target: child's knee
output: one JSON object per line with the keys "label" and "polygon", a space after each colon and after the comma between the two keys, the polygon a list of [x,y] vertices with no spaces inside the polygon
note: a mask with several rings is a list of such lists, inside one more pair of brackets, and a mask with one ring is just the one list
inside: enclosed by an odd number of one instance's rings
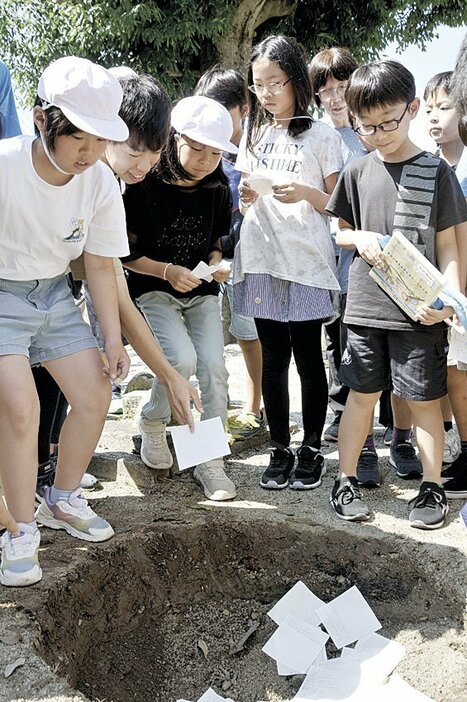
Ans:
{"label": "child's knee", "polygon": [[195,373],[197,360],[195,350],[188,347],[184,349],[180,348],[171,360],[171,363],[182,376],[188,379]]}
{"label": "child's knee", "polygon": [[3,423],[8,423],[12,432],[17,435],[27,435],[32,429],[36,432],[39,424],[40,407],[38,399],[20,392],[14,396],[7,397],[2,399],[1,408],[0,412],[2,416],[0,421]]}

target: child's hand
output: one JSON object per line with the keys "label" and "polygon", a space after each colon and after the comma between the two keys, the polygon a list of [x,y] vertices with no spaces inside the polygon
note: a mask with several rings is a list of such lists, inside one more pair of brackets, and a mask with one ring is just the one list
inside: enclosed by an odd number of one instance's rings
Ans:
{"label": "child's hand", "polygon": [[118,383],[125,379],[129,371],[130,365],[130,359],[120,339],[113,341],[105,341],[105,354],[108,365],[104,367],[104,374],[108,376],[112,382]]}
{"label": "child's hand", "polygon": [[166,275],[166,280],[170,283],[173,288],[179,292],[185,293],[189,292],[201,284],[201,280],[192,274],[191,270],[179,265],[172,265],[167,268]]}
{"label": "child's hand", "polygon": [[225,261],[221,261],[222,267],[217,271],[212,274],[215,281],[219,283],[225,282],[229,278],[231,271],[231,266]]}
{"label": "child's hand", "polygon": [[272,185],[273,197],[278,200],[285,203],[295,203],[307,199],[308,192],[311,186],[298,182],[292,181],[285,183],[277,183]]}
{"label": "child's hand", "polygon": [[13,536],[19,536],[20,532],[19,528],[17,524],[12,516],[4,504],[2,496],[0,499],[0,527],[6,528]]}
{"label": "child's hand", "polygon": [[387,268],[379,241],[382,237],[381,234],[372,231],[360,230],[355,231],[354,243],[360,255],[366,262],[375,267],[385,271]]}
{"label": "child's hand", "polygon": [[181,424],[188,424],[191,431],[194,431],[194,420],[191,408],[191,400],[195,407],[200,413],[204,412],[198,392],[189,381],[182,377],[174,368],[174,373],[172,378],[164,382],[168,400],[173,417]]}
{"label": "child's hand", "polygon": [[254,203],[259,196],[259,195],[249,184],[247,180],[243,180],[240,184],[238,190],[241,202],[245,207],[248,207]]}
{"label": "child's hand", "polygon": [[436,324],[453,316],[454,312],[453,308],[449,306],[444,307],[440,311],[426,305],[420,305],[417,309],[416,321],[418,321],[422,324],[428,326]]}

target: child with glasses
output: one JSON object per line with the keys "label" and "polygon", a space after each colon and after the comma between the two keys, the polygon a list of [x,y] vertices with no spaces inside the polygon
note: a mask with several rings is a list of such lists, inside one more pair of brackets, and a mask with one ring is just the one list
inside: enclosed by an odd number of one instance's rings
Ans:
{"label": "child with glasses", "polygon": [[[323,108],[327,117],[342,137],[344,165],[372,149],[352,128],[345,96],[348,81],[358,65],[351,53],[346,48],[334,47],[319,52],[312,60],[308,69],[317,106]],[[346,326],[343,321],[347,295],[349,270],[354,254],[353,250],[336,247],[338,255],[338,278],[341,288],[341,318],[325,328],[328,339],[327,352],[331,385],[329,392],[330,405],[335,411],[334,421],[325,430],[323,438],[337,442],[340,421],[348,394],[349,388],[340,382],[338,373],[346,341]],[[419,478],[421,474],[421,465],[411,441],[412,418],[405,401],[396,397],[388,390],[382,394],[379,410],[379,421],[386,427],[390,427],[391,463],[399,476],[405,478]],[[378,457],[375,446],[373,430],[374,416],[370,420],[367,436],[357,462],[357,477],[359,484],[368,487],[378,487],[381,482]],[[337,220],[331,219],[331,230],[335,239]]]}
{"label": "child with glasses", "polygon": [[446,395],[446,361],[447,349],[445,320],[454,313],[450,306],[439,310],[420,304],[416,322],[406,315],[368,274],[372,266],[385,268],[380,242],[381,237],[399,229],[444,275],[448,286],[459,290],[458,260],[454,227],[467,219],[467,210],[460,187],[451,168],[441,159],[419,149],[409,138],[409,127],[419,108],[413,75],[396,61],[383,61],[360,67],[351,75],[346,93],[346,102],[354,120],[354,130],[374,147],[374,152],[354,161],[346,167],[328,204],[327,210],[339,218],[337,244],[356,249],[356,255],[351,265],[345,320],[348,330],[347,347],[342,359],[340,378],[350,389],[339,430],[339,475],[331,492],[331,503],[338,517],[352,521],[368,520],[371,512],[359,489],[356,474],[357,461],[367,433],[368,424],[375,404],[391,376],[394,393],[407,401],[412,414],[423,471],[423,480],[418,494],[410,504],[409,525],[424,529],[436,529],[443,525],[448,508],[446,497],[441,481],[441,472],[444,438],[440,399]]}
{"label": "child with glasses", "polygon": [[[339,287],[336,275],[335,257],[325,208],[342,166],[341,140],[336,131],[320,122],[315,122],[307,111],[312,97],[304,53],[295,40],[284,36],[270,36],[253,49],[249,70],[250,104],[248,126],[240,144],[236,167],[244,175],[240,187],[241,205],[245,215],[234,260],[234,309],[242,314],[254,317],[263,351],[262,389],[272,446],[269,465],[260,479],[261,488],[270,489],[292,488],[306,491],[318,487],[325,471],[324,460],[320,450],[327,405],[327,383],[321,348],[322,321],[334,317],[333,292],[337,303]],[[297,451],[297,465],[290,445],[288,373],[293,352],[301,382],[304,436],[302,445]]]}

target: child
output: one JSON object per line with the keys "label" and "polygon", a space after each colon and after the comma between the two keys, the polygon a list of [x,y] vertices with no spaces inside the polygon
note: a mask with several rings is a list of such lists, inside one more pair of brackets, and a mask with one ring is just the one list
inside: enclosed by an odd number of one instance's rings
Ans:
{"label": "child", "polygon": [[[450,465],[441,472],[447,497],[464,499],[467,495],[467,472],[466,467],[467,445],[467,366],[463,363],[450,358],[448,353],[448,396],[443,403],[443,413],[445,436],[443,463]],[[438,146],[438,155],[453,167],[461,183],[462,177],[458,169],[464,150],[464,145],[460,137],[458,128],[459,117],[451,99],[451,90],[452,72],[445,72],[435,75],[428,83],[424,91],[425,108],[429,133]],[[458,232],[456,226],[456,233],[459,255],[465,256],[465,232]],[[457,432],[452,423],[452,411],[456,420]],[[464,272],[466,260],[462,261]],[[465,282],[465,272],[461,276]]]}
{"label": "child", "polygon": [[[234,261],[234,311],[254,317],[263,351],[263,395],[272,443],[269,465],[259,482],[264,489],[311,489],[319,486],[325,469],[320,447],[327,406],[327,384],[321,349],[322,322],[334,315],[331,293],[339,290],[336,274],[335,259],[325,207],[342,167],[341,139],[334,130],[320,122],[314,122],[308,113],[311,90],[304,53],[294,39],[283,36],[270,36],[253,49],[249,70],[250,107],[247,132],[242,139],[236,166],[245,176],[240,188],[241,203],[246,213]],[[301,381],[304,434],[302,446],[297,451],[298,462],[294,469],[295,457],[290,447],[288,374],[292,351]],[[254,182],[263,183],[262,196],[255,189]]]}
{"label": "child", "polygon": [[454,227],[466,219],[466,207],[454,174],[444,161],[420,150],[408,137],[409,127],[419,108],[413,77],[405,67],[394,61],[384,61],[360,67],[351,76],[346,93],[346,102],[355,121],[354,130],[375,148],[374,152],[348,164],[328,204],[328,211],[339,217],[337,244],[356,248],[357,254],[351,266],[345,319],[348,329],[347,346],[340,369],[341,380],[351,388],[341,421],[339,435],[340,474],[331,492],[331,503],[340,519],[357,521],[369,519],[370,510],[362,498],[355,475],[357,460],[367,432],[368,423],[375,404],[391,375],[394,393],[407,401],[412,414],[424,477],[418,496],[411,502],[410,525],[417,528],[434,529],[442,526],[448,509],[440,477],[443,448],[443,430],[440,400],[446,393],[446,326],[442,321],[453,314],[452,308],[435,310],[421,304],[416,322],[411,320],[378,286],[368,274],[372,266],[385,267],[379,240],[395,228],[403,232],[445,276],[449,286],[459,289],[457,252]]}
{"label": "child", "polygon": [[[135,73],[126,68],[125,77],[119,80],[124,92],[119,114],[129,129],[129,138],[123,142],[109,142],[101,158],[117,177],[123,190],[127,185],[141,182],[158,163],[162,148],[167,140],[170,127],[171,104],[167,94],[152,77]],[[196,389],[170,365],[147,323],[130,298],[125,275],[119,259],[114,259],[120,320],[123,333],[135,351],[166,387],[172,414],[179,422],[194,425],[190,405],[192,399],[197,409],[202,410]],[[36,382],[41,403],[41,425],[39,433],[39,463],[38,494],[42,494],[43,488],[53,478],[55,457],[49,458],[49,446],[58,440],[56,424],[60,427],[66,415],[62,409],[63,403],[58,401],[58,411],[63,416],[56,417],[58,388],[44,368],[35,369]],[[88,291],[86,283],[84,287],[89,317],[95,335],[102,346],[102,335]],[[71,263],[71,269],[76,280],[87,278],[82,257]],[[92,476],[83,477],[90,484]],[[109,69],[114,76],[118,69]]]}
{"label": "child", "polygon": [[[342,138],[344,165],[369,152],[368,148],[351,127],[345,93],[349,78],[359,65],[347,49],[338,46],[319,52],[312,60],[309,67],[310,78],[317,105],[323,108],[329,120]],[[341,289],[341,317],[326,327],[329,342],[327,350],[331,381],[331,387],[329,392],[330,402],[335,409],[335,418],[324,434],[324,439],[337,441],[340,421],[347,397],[349,389],[340,382],[338,375],[342,354],[345,348],[347,331],[343,321],[347,295],[349,270],[354,254],[353,250],[338,247],[338,278]],[[390,441],[391,464],[396,468],[397,475],[404,478],[421,477],[421,465],[410,440],[412,419],[405,402],[393,396],[395,424]],[[376,487],[380,485],[381,479],[373,432],[373,415],[369,423],[368,434],[357,462],[357,477],[359,484],[368,487]],[[393,419],[389,391],[385,391],[380,402],[380,422],[393,426]],[[337,228],[336,220],[332,219],[331,228]],[[388,416],[383,421],[383,412]]]}
{"label": "child", "polygon": [[[235,417],[230,416],[228,420],[229,432],[235,440],[244,440],[266,432],[266,424],[264,416],[260,408],[261,396],[262,354],[254,320],[236,313],[232,310],[232,276],[230,276],[225,285],[231,316],[230,332],[237,340],[243,355],[247,371],[246,398],[243,411]],[[244,78],[236,71],[215,66],[200,77],[195,90],[195,94],[204,95],[221,103],[230,113],[234,126],[232,141],[238,148],[243,132],[243,121],[248,111],[246,89]],[[222,160],[223,169],[229,180],[233,203],[232,221],[230,235],[220,238],[220,244],[224,257],[231,262],[240,234],[240,229],[243,217],[239,209],[239,199],[238,188],[240,181],[240,173],[235,168],[236,154],[223,153]]]}
{"label": "child", "polygon": [[[44,499],[35,516],[39,523],[88,541],[104,541],[113,535],[112,527],[92,511],[80,494],[79,483],[101,434],[110,398],[110,381],[125,377],[130,361],[122,346],[112,256],[125,255],[128,250],[123,209],[117,183],[106,167],[98,162],[109,140],[126,140],[129,131],[118,115],[122,94],[120,83],[103,68],[81,58],[67,57],[53,62],[42,74],[33,115],[38,137],[18,137],[0,142],[0,196],[2,253],[0,259],[0,469],[2,486],[8,508],[18,524],[21,536],[4,535],[0,581],[7,586],[29,585],[42,579],[38,559],[40,536],[33,514],[37,467],[38,401],[29,364],[43,364],[61,387],[72,407],[62,430],[55,485],[45,490]],[[104,366],[95,342],[71,296],[64,274],[71,260],[84,250],[91,292],[104,334],[108,368]]]}
{"label": "child", "polygon": [[[182,99],[173,110],[171,122],[173,128],[156,173],[148,175],[144,182],[130,187],[124,195],[131,254],[124,262],[129,271],[128,279],[130,292],[149,322],[170,362],[187,379],[196,371],[200,386],[204,409],[203,420],[219,416],[225,425],[227,408],[227,374],[223,354],[223,338],[218,301],[219,285],[229,274],[229,268],[214,273],[214,283],[203,282],[190,272],[201,261],[210,264],[221,263],[221,253],[218,238],[229,233],[231,201],[227,180],[220,165],[222,151],[236,152],[236,147],[230,142],[233,126],[229,113],[223,106],[209,98],[197,96]],[[172,459],[166,440],[166,425],[171,413],[165,389],[156,377],[149,402],[143,407],[140,425],[142,437],[141,456],[144,462],[154,468],[171,466]],[[203,488],[208,499],[222,500],[235,498],[235,487],[224,473],[222,458],[198,465],[195,469],[194,478]]]}

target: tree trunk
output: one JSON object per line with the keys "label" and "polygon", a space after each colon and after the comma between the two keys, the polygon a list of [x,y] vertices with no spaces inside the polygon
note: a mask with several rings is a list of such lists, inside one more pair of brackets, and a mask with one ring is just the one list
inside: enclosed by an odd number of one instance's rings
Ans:
{"label": "tree trunk", "polygon": [[232,15],[229,27],[217,43],[216,47],[219,61],[223,67],[234,68],[243,73],[248,63],[253,42],[255,30],[266,21],[271,18],[288,16],[296,10],[297,0],[242,0]]}

